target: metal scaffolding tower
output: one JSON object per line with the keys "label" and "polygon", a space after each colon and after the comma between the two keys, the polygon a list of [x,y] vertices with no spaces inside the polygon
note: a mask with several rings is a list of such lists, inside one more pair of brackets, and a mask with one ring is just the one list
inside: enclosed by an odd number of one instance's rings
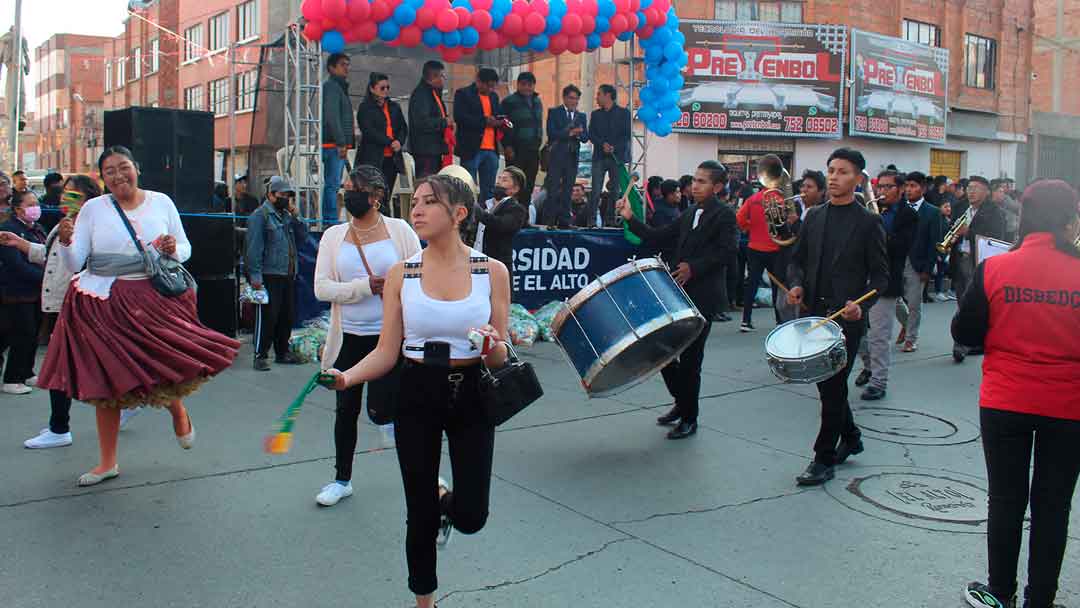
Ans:
{"label": "metal scaffolding tower", "polygon": [[[648,134],[644,124],[636,119],[635,113],[636,93],[645,84],[644,80],[639,79],[637,72],[644,67],[644,58],[637,55],[636,38],[631,38],[624,47],[625,51],[621,56],[612,57],[615,65],[615,81],[614,85],[620,93],[620,97],[627,100],[626,105],[632,117],[631,126],[631,160],[629,170],[631,174],[636,173],[641,177],[643,186],[644,180],[648,177],[646,163],[647,156]],[[613,52],[617,47],[612,47]]]}
{"label": "metal scaffolding tower", "polygon": [[294,23],[289,26],[285,35],[285,54],[284,87],[286,100],[284,108],[285,145],[283,162],[279,161],[282,171],[296,188],[301,214],[310,219],[321,219],[320,202],[324,174],[321,159],[322,91],[320,79],[322,71],[322,61],[320,44],[305,39],[299,26]]}

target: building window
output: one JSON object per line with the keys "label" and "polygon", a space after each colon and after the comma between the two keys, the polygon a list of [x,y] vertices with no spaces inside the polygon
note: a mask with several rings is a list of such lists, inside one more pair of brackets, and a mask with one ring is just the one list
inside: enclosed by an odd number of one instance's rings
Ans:
{"label": "building window", "polygon": [[222,13],[209,19],[210,42],[209,51],[215,51],[223,50],[228,46],[229,42],[228,13]]}
{"label": "building window", "polygon": [[148,74],[156,73],[160,67],[160,44],[159,39],[154,39],[150,41],[150,62]]}
{"label": "building window", "polygon": [[902,24],[903,32],[903,38],[908,41],[935,47],[940,47],[940,29],[935,25],[912,20],[904,19]]}
{"label": "building window", "polygon": [[105,66],[105,92],[109,93],[112,89],[113,66],[111,59],[106,59]]}
{"label": "building window", "polygon": [[116,88],[118,89],[123,87],[126,81],[126,70],[127,58],[124,58],[117,62],[117,83]]}
{"label": "building window", "polygon": [[237,8],[238,25],[237,34],[238,41],[244,41],[255,38],[259,35],[259,27],[257,7],[256,4],[257,0],[250,0],[241,4]]}
{"label": "building window", "polygon": [[203,42],[203,32],[202,23],[188,28],[184,32],[185,43],[184,61],[189,62],[197,60],[202,54]]}
{"label": "building window", "polygon": [[133,65],[132,76],[132,80],[136,80],[142,77],[142,56],[141,47],[135,47],[132,51]]}
{"label": "building window", "polygon": [[237,82],[237,111],[253,110],[255,103],[258,70],[250,70],[236,76]]}
{"label": "building window", "polygon": [[715,19],[720,20],[759,21],[778,22],[801,23],[803,19],[803,2],[797,1],[762,0],[715,0]]}
{"label": "building window", "polygon": [[229,80],[226,78],[215,80],[210,83],[210,109],[216,117],[229,114]]}
{"label": "building window", "polygon": [[965,65],[964,70],[965,86],[984,89],[993,89],[995,85],[994,79],[996,59],[996,41],[971,34],[965,34]]}
{"label": "building window", "polygon": [[184,89],[184,95],[185,109],[201,111],[205,109],[204,102],[204,92],[202,84]]}

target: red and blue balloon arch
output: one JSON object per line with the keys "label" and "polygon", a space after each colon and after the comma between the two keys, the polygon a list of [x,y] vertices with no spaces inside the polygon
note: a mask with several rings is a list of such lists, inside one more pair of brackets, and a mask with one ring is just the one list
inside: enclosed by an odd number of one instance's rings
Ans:
{"label": "red and blue balloon arch", "polygon": [[613,46],[616,40],[627,41],[636,34],[644,50],[646,86],[641,89],[638,117],[650,131],[662,137],[671,133],[672,125],[680,119],[679,95],[684,83],[681,73],[687,62],[684,36],[678,29],[679,20],[669,0],[451,0],[303,0],[302,13],[307,22],[304,28],[306,39],[321,41],[323,51],[340,53],[348,43],[370,43],[377,39],[390,46],[417,47],[422,45],[436,51],[450,63],[481,50],[491,50],[511,46],[520,52],[580,53]]}

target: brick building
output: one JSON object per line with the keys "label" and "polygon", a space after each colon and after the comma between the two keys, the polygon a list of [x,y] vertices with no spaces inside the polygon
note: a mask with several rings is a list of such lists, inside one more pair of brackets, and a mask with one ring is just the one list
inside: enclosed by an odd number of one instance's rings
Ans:
{"label": "brick building", "polygon": [[180,0],[157,0],[151,3],[143,3],[137,10],[137,16],[129,16],[124,23],[124,32],[104,45],[106,59],[103,80],[105,88],[104,109],[110,110],[136,106],[180,108],[177,70],[180,45],[176,38],[164,30],[177,31]]}
{"label": "brick building", "polygon": [[36,49],[33,59],[38,67],[39,81],[34,84],[36,105],[34,130],[37,138],[20,145],[24,155],[28,152],[34,152],[34,163],[38,169],[54,169],[64,173],[93,172],[103,135],[103,125],[104,45],[110,38],[70,34],[56,34]]}
{"label": "brick building", "polygon": [[1080,88],[1075,86],[1075,76],[1080,73],[1080,0],[1035,0],[1035,41],[1031,70],[1032,106],[1031,144],[1023,148],[1026,176],[1030,179],[1042,177],[1060,177],[1080,186],[1080,118]]}

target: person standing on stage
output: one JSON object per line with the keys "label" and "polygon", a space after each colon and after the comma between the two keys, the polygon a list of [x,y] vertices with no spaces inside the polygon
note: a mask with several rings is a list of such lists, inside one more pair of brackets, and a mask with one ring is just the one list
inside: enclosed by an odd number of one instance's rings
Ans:
{"label": "person standing on stage", "polygon": [[248,218],[245,262],[251,285],[255,290],[266,289],[270,301],[257,307],[254,348],[255,352],[254,369],[261,371],[270,371],[268,356],[272,346],[275,352],[275,364],[297,364],[301,362],[290,350],[289,341],[295,318],[295,285],[298,268],[297,248],[299,243],[308,236],[306,227],[299,218],[295,200],[295,189],[284,177],[274,176],[269,182],[266,201]]}
{"label": "person standing on stage", "polygon": [[920,222],[917,212],[903,200],[900,189],[904,178],[894,171],[884,171],[878,175],[876,191],[883,198],[879,201],[881,219],[885,230],[889,272],[888,288],[880,294],[877,301],[869,310],[869,329],[859,346],[864,368],[855,381],[856,386],[869,385],[860,396],[861,400],[879,400],[886,395],[889,370],[892,362],[892,339],[893,321],[899,297],[903,294],[904,270]]}
{"label": "person standing on stage", "polygon": [[[769,229],[769,222],[765,214],[763,189],[751,196],[738,210],[737,219],[740,230],[749,234],[748,263],[749,280],[744,291],[741,332],[750,332],[755,330],[752,320],[755,298],[759,282],[764,272],[768,271],[775,276],[779,270],[775,265],[780,246],[772,239]],[[779,179],[784,172],[784,167],[780,158],[772,154],[762,157],[758,162],[757,170],[761,180],[774,181]],[[776,319],[778,323],[780,319],[776,304],[777,286],[769,280]],[[791,194],[785,193],[785,198]]]}
{"label": "person standing on stage", "polygon": [[502,112],[507,116],[509,126],[504,130],[503,151],[506,164],[518,167],[523,171],[526,179],[525,187],[519,192],[518,199],[523,208],[529,209],[539,167],[539,152],[543,136],[543,105],[539,96],[535,92],[536,78],[531,72],[523,72],[518,75],[516,83],[516,92],[509,95],[501,101]]}
{"label": "person standing on stage", "polygon": [[875,295],[857,306],[854,301],[873,289],[880,294],[886,291],[889,281],[889,269],[882,219],[855,202],[855,189],[865,168],[865,160],[861,152],[848,148],[838,148],[828,158],[828,203],[810,208],[788,270],[788,302],[793,305],[806,305],[811,315],[825,317],[839,310],[848,355],[846,367],[834,376],[817,384],[822,406],[820,430],[814,445],[814,459],[796,480],[799,485],[819,485],[833,478],[835,465],[843,463],[849,456],[863,451],[860,431],[855,425],[848,398],[848,380],[865,326],[865,317],[877,300]]}
{"label": "person standing on stage", "polygon": [[904,268],[904,285],[903,300],[897,304],[897,318],[900,322],[903,339],[896,342],[902,344],[901,351],[907,353],[917,351],[920,332],[923,294],[935,265],[938,255],[936,247],[943,237],[941,231],[941,217],[939,209],[934,204],[927,204],[924,187],[927,178],[918,171],[906,174],[903,186],[908,205],[917,213],[919,221],[914,240]]}
{"label": "person standing on stage", "polygon": [[354,136],[353,109],[349,91],[348,75],[351,63],[349,57],[342,53],[334,53],[329,56],[326,63],[329,76],[322,84],[322,157],[324,176],[324,183],[322,191],[322,218],[324,223],[336,223],[339,219],[337,203],[337,194],[340,188],[342,172],[347,162],[347,151],[354,146]]}
{"label": "person standing on stage", "polygon": [[1026,585],[1023,604],[1024,608],[1053,608],[1067,542],[1072,500],[1080,470],[1080,401],[1076,398],[1080,371],[1080,314],[1076,314],[1080,291],[1080,255],[1073,243],[1080,231],[1080,212],[1077,192],[1061,180],[1045,180],[1032,183],[1022,195],[1018,242],[1012,251],[987,259],[976,270],[952,323],[952,336],[961,345],[984,348],[983,376],[979,395],[981,435],[987,470],[989,501],[987,531],[988,583],[971,582],[964,592],[968,604],[975,607],[1006,608],[1016,606],[1017,572],[1027,510],[1030,504],[1030,531]]}
{"label": "person standing on stage", "polygon": [[[320,241],[315,271],[314,289],[316,298],[330,304],[330,324],[325,347],[320,359],[338,369],[348,369],[375,350],[383,322],[383,296],[387,276],[393,265],[420,252],[420,241],[406,220],[383,216],[380,207],[386,199],[387,189],[380,170],[375,166],[361,165],[355,168],[345,186],[345,203],[349,218],[348,222],[334,226],[325,231]],[[360,383],[336,394],[336,410],[334,427],[335,461],[335,480],[324,486],[315,499],[320,506],[332,506],[354,493],[351,481],[353,460],[357,442],[357,424],[363,409],[364,384]],[[369,411],[395,406],[386,402],[397,398],[398,375],[392,373],[367,383]]]}
{"label": "person standing on stage", "polygon": [[[446,545],[454,528],[468,535],[482,530],[488,518],[495,429],[480,406],[482,369],[504,366],[508,352],[502,336],[508,336],[510,289],[509,274],[505,266],[462,243],[460,224],[467,221],[476,198],[461,179],[440,175],[421,180],[415,188],[411,219],[419,237],[428,244],[423,251],[392,267],[383,290],[383,325],[376,349],[348,371],[328,370],[335,378],[334,389],[341,390],[386,375],[403,353],[405,358],[396,423],[397,454],[405,491],[407,511],[406,551],[409,587],[419,608],[433,608],[438,584],[436,572],[437,547]],[[443,432],[448,438],[454,489],[439,476]],[[473,329],[490,338],[493,345],[489,351],[476,350],[468,338]]]}
{"label": "person standing on stage", "polygon": [[[989,181],[983,176],[970,176],[967,192],[969,208],[966,212],[971,218],[968,224],[959,230],[959,241],[953,248],[950,262],[954,267],[954,286],[959,307],[966,291],[970,286],[975,272],[976,236],[983,236],[1003,241],[1006,237],[1007,223],[1004,210],[990,201]],[[978,347],[972,349],[962,344],[954,342],[953,357],[957,363],[963,362],[968,354],[982,354],[982,349]],[[954,216],[959,217],[954,210]]]}
{"label": "person standing on stage", "polygon": [[[3,371],[2,393],[18,395],[31,393],[36,380],[34,371],[38,329],[41,325],[40,299],[44,274],[42,266],[32,261],[27,253],[13,247],[1,247],[0,252],[0,367]],[[6,223],[0,225],[0,229],[34,244],[44,244],[46,233],[38,222],[41,216],[41,209],[36,196],[31,190],[15,191],[11,199],[12,215]],[[6,367],[3,359],[4,349],[7,353]]]}
{"label": "person standing on stage", "polygon": [[513,237],[526,225],[528,213],[517,201],[517,196],[525,182],[525,175],[519,168],[511,166],[500,173],[494,189],[493,197],[482,204],[478,202],[473,210],[477,225],[475,242],[473,248],[503,263],[510,273],[512,282],[513,266]]}
{"label": "person standing on stage", "polygon": [[412,92],[408,103],[409,149],[415,161],[415,180],[437,173],[442,166],[442,157],[449,153],[448,133],[454,129],[454,121],[448,114],[441,94],[445,83],[445,67],[441,62],[432,60],[423,64],[421,80]]}
{"label": "person standing on stage", "polygon": [[568,226],[571,217],[570,208],[571,189],[576,180],[578,171],[580,145],[588,140],[587,121],[585,113],[576,110],[582,93],[575,85],[568,85],[562,89],[562,106],[549,109],[546,124],[549,160],[545,185],[547,196],[541,211],[541,224],[562,228]]}
{"label": "person standing on stage", "polygon": [[356,165],[369,165],[382,170],[386,208],[384,212],[395,217],[393,193],[398,174],[404,170],[403,145],[408,135],[408,128],[401,107],[390,98],[390,80],[386,74],[375,72],[370,74],[365,97],[357,111],[357,122],[361,137],[356,159]]}
{"label": "person standing on stage", "polygon": [[[597,88],[596,99],[597,109],[592,112],[589,121],[589,140],[593,145],[592,166],[592,181],[587,218],[591,228],[598,214],[598,203],[606,183],[610,197],[621,196],[621,192],[610,194],[619,188],[619,167],[625,167],[630,164],[631,148],[631,116],[628,108],[616,105],[617,91],[611,84],[602,84]],[[603,227],[602,222],[598,222],[595,227]]]}
{"label": "person standing on stage", "polygon": [[474,83],[455,92],[454,99],[454,120],[457,126],[455,150],[461,160],[461,164],[470,172],[480,189],[479,200],[485,201],[491,198],[499,162],[497,133],[504,122],[498,97],[494,90],[499,80],[497,72],[490,68],[480,68],[477,73]]}
{"label": "person standing on stage", "polygon": [[730,258],[735,241],[736,221],[734,211],[719,198],[726,194],[727,168],[715,161],[702,162],[695,174],[692,193],[696,204],[674,222],[659,228],[650,227],[635,217],[627,199],[620,200],[616,208],[634,234],[638,235],[650,247],[673,247],[675,253],[671,258],[673,277],[684,289],[706,320],[703,330],[678,358],[661,370],[664,382],[675,403],[670,411],[656,420],[661,425],[678,424],[667,433],[667,439],[683,439],[695,434],[698,426],[699,398],[704,350],[714,316],[726,303],[721,284],[725,277],[724,262]]}
{"label": "person standing on stage", "polygon": [[113,145],[99,157],[98,168],[111,195],[91,199],[80,210],[77,222],[68,217],[59,222],[57,238],[65,267],[82,270],[70,285],[39,376],[38,385],[95,406],[100,450],[100,463],[78,479],[79,486],[91,486],[118,476],[117,449],[121,410],[146,405],[168,408],[177,442],[184,450],[193,447],[196,433],[182,399],[232,364],[241,344],[206,327],[198,319],[194,288],[172,298],[161,294],[146,274],[146,262],[135,243],[136,237],[148,255],[167,255],[183,263],[192,252],[174,203],[165,194],[139,189],[137,167],[129,149]]}

